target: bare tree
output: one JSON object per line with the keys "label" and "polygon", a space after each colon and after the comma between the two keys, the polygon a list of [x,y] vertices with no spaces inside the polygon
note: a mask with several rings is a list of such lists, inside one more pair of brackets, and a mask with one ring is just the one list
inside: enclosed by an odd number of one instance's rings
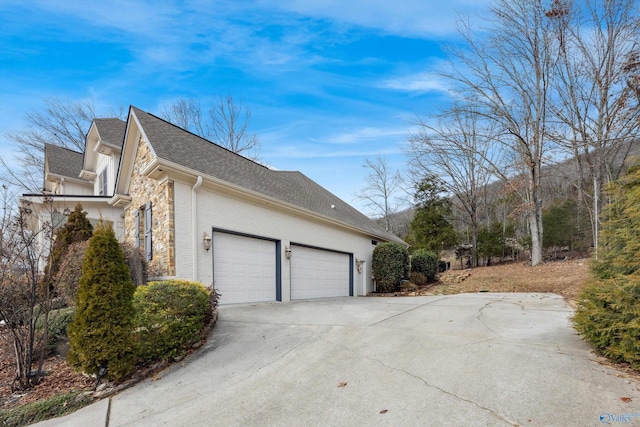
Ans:
{"label": "bare tree", "polygon": [[473,248],[477,248],[479,229],[479,210],[485,198],[486,189],[493,175],[491,171],[493,166],[497,164],[497,155],[491,134],[491,129],[481,128],[482,123],[478,115],[470,107],[460,108],[454,107],[443,116],[443,120],[434,127],[418,117],[414,123],[418,128],[418,132],[410,137],[406,148],[412,167],[418,170],[417,176],[434,175],[439,176],[445,189],[454,200],[453,206],[463,211],[462,222],[471,229],[471,242]]}
{"label": "bare tree", "polygon": [[29,192],[39,193],[43,185],[44,157],[44,147],[47,143],[78,151],[83,151],[86,133],[92,120],[95,116],[95,108],[92,102],[87,100],[74,102],[64,101],[58,98],[49,98],[44,100],[44,107],[37,111],[31,112],[26,115],[27,129],[4,133],[6,137],[15,143],[16,149],[16,163],[3,158],[1,161],[8,174],[6,178],[11,184],[16,185]]}
{"label": "bare tree", "polygon": [[234,99],[230,94],[224,97],[212,97],[208,110],[204,113],[199,100],[193,98],[181,99],[163,107],[162,117],[180,127],[204,138],[215,142],[231,151],[255,160],[259,158],[260,148],[260,142],[256,135],[248,132],[251,115],[250,110]]}
{"label": "bare tree", "polygon": [[0,327],[0,331],[12,344],[14,351],[16,374],[14,388],[25,389],[37,383],[42,376],[42,368],[49,338],[48,333],[52,310],[53,295],[49,286],[42,286],[42,275],[38,268],[40,261],[45,255],[44,242],[50,244],[53,230],[51,222],[44,222],[34,227],[39,222],[30,206],[26,205],[16,208],[14,195],[8,193],[8,186],[4,186],[0,195],[3,211],[0,221],[1,232],[0,273],[0,319],[4,325]]}
{"label": "bare tree", "polygon": [[365,163],[363,167],[367,168],[369,172],[366,178],[366,185],[359,193],[355,195],[356,199],[364,201],[366,205],[371,211],[374,216],[380,216],[384,224],[385,230],[394,232],[391,220],[392,215],[397,212],[399,204],[398,194],[402,189],[402,185],[403,181],[399,171],[392,171],[389,166],[388,162],[383,156],[377,156],[375,160],[365,159]]}
{"label": "bare tree", "polygon": [[[633,139],[637,137],[640,128],[638,99],[633,86],[633,75],[629,76],[629,66],[640,51],[640,22],[636,0],[588,0],[578,3],[567,0],[554,0],[546,15],[553,25],[558,55],[555,73],[554,87],[557,98],[552,105],[553,113],[562,125],[554,135],[554,139],[574,157],[580,179],[577,183],[579,196],[583,201],[592,198],[591,203],[586,203],[592,220],[594,247],[598,247],[598,213],[601,196],[600,190],[605,183],[617,178],[630,149]],[[582,189],[583,178],[593,184],[593,194],[589,194]]]}
{"label": "bare tree", "polygon": [[[501,144],[507,155],[511,155],[526,180],[526,188],[522,195],[523,204],[526,208],[531,240],[531,263],[535,265],[542,262],[543,235],[542,214],[542,201],[540,173],[549,142],[546,136],[549,132],[547,116],[549,112],[550,85],[555,54],[552,49],[552,32],[542,4],[539,0],[523,0],[515,2],[507,0],[497,0],[491,11],[491,18],[487,20],[489,34],[476,35],[467,24],[462,24],[460,30],[468,48],[453,50],[458,62],[443,74],[457,85],[460,94],[470,102],[474,109],[483,119],[493,124],[498,132],[496,142]],[[499,173],[503,179],[507,175]]]}

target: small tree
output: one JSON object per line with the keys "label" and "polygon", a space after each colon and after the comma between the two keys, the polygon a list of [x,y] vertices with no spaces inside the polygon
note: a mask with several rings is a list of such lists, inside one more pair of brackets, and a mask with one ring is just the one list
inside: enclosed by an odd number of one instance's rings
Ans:
{"label": "small tree", "polygon": [[[4,322],[4,328],[12,345],[16,371],[12,388],[26,389],[39,382],[42,375],[42,368],[48,341],[49,324],[53,321],[51,310],[53,297],[48,288],[41,289],[42,277],[38,267],[43,257],[42,246],[51,243],[51,222],[44,222],[36,229],[31,227],[36,221],[31,205],[25,203],[19,208],[15,209],[15,195],[11,194],[5,185],[0,192],[0,202],[3,208],[0,217],[0,320]],[[50,208],[50,200],[45,199],[44,208]]]}
{"label": "small tree", "polygon": [[403,181],[399,171],[393,171],[389,166],[387,159],[379,155],[375,160],[365,159],[365,163],[363,167],[367,168],[369,172],[366,178],[366,186],[356,194],[356,198],[363,201],[370,210],[373,215],[380,216],[386,231],[396,232],[391,221],[392,216],[396,213],[399,205],[397,194],[402,188]]}
{"label": "small tree", "polygon": [[372,268],[373,275],[375,279],[378,292],[393,292],[398,290],[403,280],[407,277],[408,263],[408,252],[406,247],[396,242],[387,242],[379,245],[375,248],[373,253]]}
{"label": "small tree", "polygon": [[77,310],[73,321],[69,326],[70,351],[67,359],[73,367],[86,373],[97,374],[102,366],[108,368],[105,378],[110,379],[118,379],[129,373],[135,364],[137,356],[136,343],[133,338],[134,319],[135,315],[133,304],[134,287],[122,251],[111,226],[102,223],[95,230],[84,259],[77,297]]}
{"label": "small tree", "polygon": [[87,217],[87,212],[82,211],[82,207],[79,203],[70,214],[66,223],[55,232],[54,241],[45,270],[44,277],[45,285],[52,287],[56,277],[58,276],[61,264],[66,257],[72,244],[88,240],[92,236],[93,228]]}
{"label": "small tree", "polygon": [[438,254],[442,249],[452,247],[458,243],[458,236],[450,220],[451,216],[451,200],[440,195],[446,190],[439,178],[433,175],[428,175],[418,183],[415,197],[416,203],[415,215],[410,225],[410,233],[406,240],[415,248],[427,249]]}

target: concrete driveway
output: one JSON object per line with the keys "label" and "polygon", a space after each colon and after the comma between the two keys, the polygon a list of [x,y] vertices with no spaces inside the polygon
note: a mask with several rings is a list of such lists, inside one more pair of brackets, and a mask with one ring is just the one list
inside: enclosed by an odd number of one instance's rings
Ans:
{"label": "concrete driveway", "polygon": [[46,424],[86,425],[114,426],[212,426],[313,425],[466,426],[507,425],[538,426],[580,426],[612,424],[640,425],[640,384],[617,371],[599,364],[569,323],[572,311],[559,296],[547,294],[467,294],[451,296],[391,298],[349,298],[283,303],[225,306],[205,348],[187,361],[108,400],[101,401],[70,416]]}

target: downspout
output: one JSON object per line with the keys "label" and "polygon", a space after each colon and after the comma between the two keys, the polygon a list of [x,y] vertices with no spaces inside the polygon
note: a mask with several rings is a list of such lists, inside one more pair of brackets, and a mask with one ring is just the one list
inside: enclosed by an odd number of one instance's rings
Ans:
{"label": "downspout", "polygon": [[192,247],[192,263],[193,267],[192,278],[193,281],[197,281],[197,275],[198,267],[197,263],[198,243],[198,239],[196,235],[197,231],[197,215],[196,211],[197,205],[197,201],[196,192],[200,187],[202,183],[202,176],[198,176],[196,182],[192,188],[192,198],[191,196],[192,206],[191,210],[192,214]]}

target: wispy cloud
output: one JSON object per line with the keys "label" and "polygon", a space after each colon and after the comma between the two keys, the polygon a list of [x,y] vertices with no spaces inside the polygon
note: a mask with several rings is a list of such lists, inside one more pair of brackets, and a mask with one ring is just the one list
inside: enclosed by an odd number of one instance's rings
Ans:
{"label": "wispy cloud", "polygon": [[404,0],[400,2],[390,2],[386,0],[351,1],[347,2],[340,0],[316,0],[312,1],[304,0],[260,0],[258,4],[296,12],[303,15],[332,19],[344,23],[378,29],[391,34],[416,37],[444,37],[452,35],[455,31],[455,23],[459,14],[463,15],[474,14],[479,10],[484,9],[491,0],[452,0],[445,2],[438,2],[419,0]]}
{"label": "wispy cloud", "polygon": [[429,92],[441,92],[449,94],[450,92],[450,88],[448,82],[443,78],[433,73],[427,72],[422,72],[415,74],[382,80],[376,86],[380,88],[412,92],[426,93]]}
{"label": "wispy cloud", "polygon": [[373,140],[387,140],[391,139],[395,141],[399,137],[403,138],[406,134],[406,129],[402,128],[388,128],[366,127],[362,127],[345,132],[328,136],[325,140],[321,140],[314,139],[314,141],[322,142],[330,144],[356,144],[367,143]]}

